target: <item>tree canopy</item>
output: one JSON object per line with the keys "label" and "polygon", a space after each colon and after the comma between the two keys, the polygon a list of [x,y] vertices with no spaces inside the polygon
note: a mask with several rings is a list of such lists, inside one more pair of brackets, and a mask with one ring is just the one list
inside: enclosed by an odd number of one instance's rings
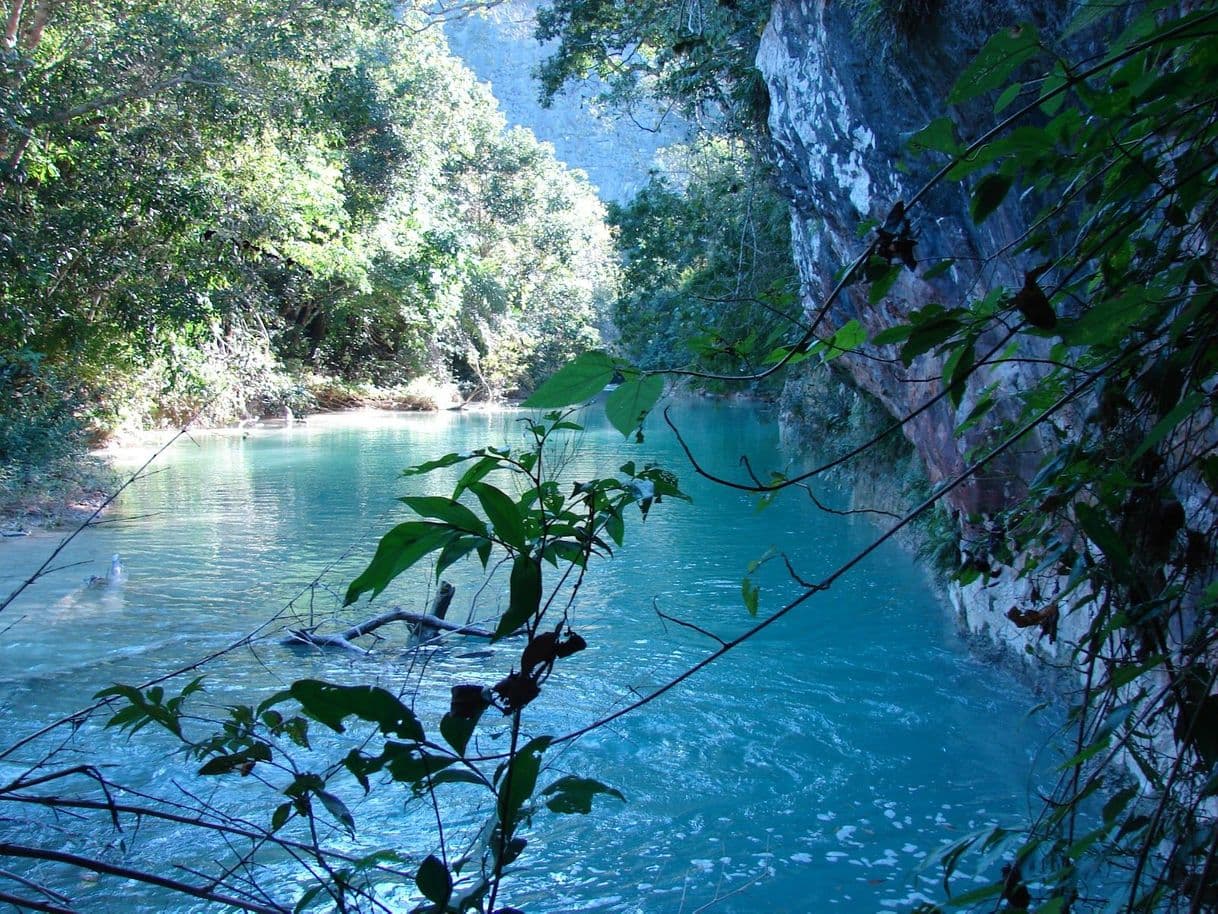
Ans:
{"label": "tree canopy", "polygon": [[595,343],[617,276],[602,207],[584,178],[556,162],[550,149],[523,130],[508,130],[488,90],[455,60],[419,12],[374,2],[84,4],[15,1],[9,4],[0,85],[0,353],[8,389],[59,388],[66,393],[60,405],[34,423],[4,411],[5,457],[32,454],[42,429],[183,421],[192,416],[217,422],[308,403],[306,393],[284,365],[386,385],[426,375],[482,388],[486,396],[528,389],[564,359]]}

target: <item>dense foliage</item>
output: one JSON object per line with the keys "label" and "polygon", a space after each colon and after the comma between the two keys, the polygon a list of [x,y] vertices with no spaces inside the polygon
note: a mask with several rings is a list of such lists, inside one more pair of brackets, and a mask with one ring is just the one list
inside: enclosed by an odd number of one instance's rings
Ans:
{"label": "dense foliage", "polygon": [[754,60],[760,35],[769,15],[769,0],[739,0],[711,3],[650,2],[625,3],[614,0],[557,0],[545,4],[538,13],[537,37],[541,42],[556,40],[558,46],[537,72],[543,100],[550,100],[567,82],[597,76],[607,87],[607,99],[628,110],[642,101],[657,103],[661,111],[671,107],[715,132],[726,130],[744,135],[763,128],[769,99]]}
{"label": "dense foliage", "polygon": [[[569,356],[592,344],[616,275],[602,209],[587,183],[566,170],[527,131],[507,131],[493,100],[412,11],[375,2],[70,4],[11,0],[0,68],[0,358],[6,366],[2,418],[5,463],[28,458],[49,427],[229,419],[303,406],[305,394],[284,365],[388,384],[426,375],[479,386],[491,396],[529,387]],[[14,408],[10,392],[41,383],[70,393],[33,418]]]}
{"label": "dense foliage", "polygon": [[612,311],[622,351],[643,368],[665,368],[695,363],[711,370],[739,371],[748,367],[798,323],[796,297],[798,282],[790,250],[789,220],[786,205],[773,190],[766,168],[741,144],[708,138],[695,145],[671,150],[666,173],[654,175],[640,193],[626,205],[610,207],[610,219],[618,228],[624,280]]}

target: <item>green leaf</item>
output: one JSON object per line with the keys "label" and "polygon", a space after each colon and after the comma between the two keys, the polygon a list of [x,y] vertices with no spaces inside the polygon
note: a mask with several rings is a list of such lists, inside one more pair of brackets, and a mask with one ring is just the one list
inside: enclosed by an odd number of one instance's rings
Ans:
{"label": "green leaf", "polygon": [[1125,294],[1116,297],[1104,299],[1076,320],[1059,324],[1060,337],[1068,344],[1074,346],[1092,346],[1115,345],[1128,331],[1133,324],[1147,313],[1146,290],[1133,285]]}
{"label": "green leaf", "polygon": [[893,344],[907,340],[916,328],[911,324],[903,324],[897,326],[891,327],[881,331],[873,336],[871,342],[876,345],[884,345]]}
{"label": "green leaf", "polygon": [[1120,7],[1107,0],[1084,0],[1062,33],[1062,41],[1090,27],[1100,20],[1109,16]]}
{"label": "green leaf", "polygon": [[1023,24],[1002,29],[990,38],[973,60],[960,75],[948,96],[949,104],[957,104],[998,88],[1004,84],[1016,68],[1035,57],[1040,49],[1038,33],[1031,24]]}
{"label": "green leaf", "polygon": [[912,153],[920,153],[928,151],[940,152],[952,156],[960,154],[962,147],[956,135],[955,125],[951,118],[946,116],[942,116],[932,121],[925,127],[908,139],[907,146]]}
{"label": "green leaf", "polygon": [[355,830],[354,818],[345,804],[335,795],[323,790],[317,791],[316,795],[330,815],[337,821],[344,826],[349,835],[354,836]]}
{"label": "green leaf", "polygon": [[1013,177],[998,172],[985,175],[978,183],[973,193],[971,208],[971,215],[975,224],[979,224],[995,211],[1008,194],[1013,182]]}
{"label": "green leaf", "polygon": [[1119,577],[1129,581],[1132,575],[1132,567],[1129,554],[1116,531],[1096,509],[1084,503],[1077,503],[1074,508],[1075,515],[1083,531],[1102,551]]}
{"label": "green leaf", "polygon": [[453,499],[437,496],[427,496],[425,497],[405,497],[400,500],[421,516],[440,520],[460,530],[486,536],[486,525],[468,508]]}
{"label": "green leaf", "polygon": [[542,754],[551,742],[551,737],[538,737],[524,746],[512,760],[507,770],[504,781],[500,788],[500,822],[514,823],[523,804],[532,796],[540,769]]}
{"label": "green leaf", "polygon": [[875,305],[882,301],[887,295],[899,277],[902,269],[900,264],[884,264],[881,270],[877,272],[871,280],[868,295],[869,304]]}
{"label": "green leaf", "polygon": [[527,548],[526,535],[522,515],[516,503],[503,491],[487,483],[477,482],[467,486],[477,497],[491,524],[496,536],[505,543],[523,553]]}
{"label": "green leaf", "polygon": [[539,608],[542,594],[542,574],[540,562],[528,555],[521,554],[515,559],[511,573],[509,609],[501,618],[494,634],[494,640],[510,635],[534,617]]}
{"label": "green leaf", "polygon": [[398,525],[383,536],[367,569],[350,584],[345,597],[344,606],[355,602],[366,592],[371,591],[374,599],[398,576],[431,552],[441,548],[453,534],[452,530],[446,525],[429,522],[415,521]]}
{"label": "green leaf", "polygon": [[1139,790],[1134,787],[1126,787],[1115,794],[1104,804],[1102,812],[1103,823],[1110,827],[1115,823],[1116,819],[1139,794]]}
{"label": "green leaf", "polygon": [[480,481],[492,472],[500,467],[500,460],[496,457],[486,456],[466,470],[459,480],[454,490],[453,499],[460,498],[461,494],[468,489],[471,484]]}
{"label": "green leaf", "polygon": [[599,393],[612,379],[617,369],[617,363],[607,354],[601,351],[594,350],[580,354],[543,383],[522,405],[526,408],[547,409],[582,403]]}
{"label": "green leaf", "polygon": [[226,774],[236,770],[242,770],[245,766],[258,761],[272,761],[272,753],[270,747],[263,743],[259,742],[241,751],[230,754],[216,756],[208,760],[198,771],[198,775],[207,776]]}
{"label": "green leaf", "polygon": [[[458,761],[455,757],[423,752],[413,745],[391,742],[387,742],[381,757],[371,760],[371,765],[366,769],[370,773],[386,767],[395,781],[413,784],[416,791],[421,791],[435,777],[444,770]],[[351,770],[352,757],[350,753],[344,762]]]}
{"label": "green leaf", "polygon": [[446,908],[453,892],[453,881],[447,867],[434,855],[429,855],[420,865],[415,877],[415,883],[421,893],[442,911]]}
{"label": "green leaf", "polygon": [[620,547],[623,543],[625,534],[625,525],[623,517],[619,511],[614,510],[606,517],[604,527],[606,532],[616,545]]}
{"label": "green leaf", "polygon": [[592,808],[593,798],[599,794],[611,796],[625,802],[625,798],[621,792],[596,780],[569,776],[565,776],[551,784],[542,791],[542,795],[552,797],[546,803],[547,808],[556,813],[563,814],[589,814]]}
{"label": "green leaf", "polygon": [[910,366],[915,358],[925,353],[954,336],[961,328],[960,322],[953,318],[938,318],[915,326],[900,353],[900,358],[906,367]]}
{"label": "green leaf", "polygon": [[460,755],[464,756],[467,747],[477,725],[478,719],[453,716],[450,712],[446,712],[440,722],[440,733],[444,740]]}
{"label": "green leaf", "polygon": [[1023,84],[1019,82],[1015,82],[1006,87],[999,96],[994,105],[994,113],[999,114],[1013,103],[1021,93],[1023,88]]}
{"label": "green leaf", "polygon": [[826,342],[826,350],[822,360],[827,362],[860,346],[867,338],[867,332],[857,319],[851,319],[834,333],[832,337]]}
{"label": "green leaf", "polygon": [[424,740],[424,731],[415,714],[390,693],[382,688],[364,685],[354,686],[341,686],[318,680],[305,680],[294,682],[290,688],[291,695],[309,715],[337,732],[344,732],[343,720],[350,715],[377,724],[383,734],[419,741]]}
{"label": "green leaf", "polygon": [[430,786],[434,787],[444,784],[453,784],[457,783],[470,784],[486,787],[486,783],[483,777],[467,768],[460,768],[452,767],[439,772],[431,776],[429,782]]}
{"label": "green leaf", "polygon": [[942,260],[925,270],[922,275],[923,280],[928,280],[947,273],[955,264],[955,258],[947,258]]}
{"label": "green leaf", "polygon": [[481,537],[463,537],[452,540],[446,544],[437,559],[435,574],[437,581],[445,570],[475,549],[479,549],[484,544],[489,544],[489,541]]}
{"label": "green leaf", "polygon": [[625,436],[629,437],[634,431],[640,427],[644,419],[663,393],[664,384],[662,375],[652,374],[626,380],[610,393],[605,403],[606,416],[614,427]]}
{"label": "green leaf", "polygon": [[401,475],[405,476],[422,475],[437,469],[445,468],[470,459],[477,455],[469,454],[450,453],[440,458],[404,469]]}
{"label": "green leaf", "polygon": [[1194,392],[1179,403],[1151,429],[1147,436],[1130,457],[1130,461],[1136,461],[1156,446],[1174,430],[1179,423],[1192,414],[1205,400],[1204,395],[1198,392]]}
{"label": "green leaf", "polygon": [[959,407],[966,387],[964,380],[972,369],[975,363],[975,336],[970,336],[954,348],[944,365],[943,376],[944,387],[948,388],[949,397],[954,407]]}
{"label": "green leaf", "polygon": [[744,605],[750,616],[756,616],[758,612],[759,600],[759,586],[746,577],[742,581],[742,597]]}
{"label": "green leaf", "polygon": [[293,807],[292,802],[286,802],[276,807],[272,815],[271,822],[271,831],[274,832],[282,828],[290,818]]}

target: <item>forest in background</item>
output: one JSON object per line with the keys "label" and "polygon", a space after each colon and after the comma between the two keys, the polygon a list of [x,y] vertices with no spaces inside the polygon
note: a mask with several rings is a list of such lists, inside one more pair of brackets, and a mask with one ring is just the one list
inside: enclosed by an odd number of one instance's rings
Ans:
{"label": "forest in background", "polygon": [[59,3],[16,0],[8,5],[0,83],[0,493],[12,497],[70,471],[86,446],[116,428],[219,424],[358,400],[359,385],[396,390],[392,403],[433,409],[444,386],[491,398],[531,388],[570,356],[599,342],[620,274],[603,207],[582,175],[564,166],[525,129],[508,129],[489,92],[449,53],[425,14],[379,2]]}

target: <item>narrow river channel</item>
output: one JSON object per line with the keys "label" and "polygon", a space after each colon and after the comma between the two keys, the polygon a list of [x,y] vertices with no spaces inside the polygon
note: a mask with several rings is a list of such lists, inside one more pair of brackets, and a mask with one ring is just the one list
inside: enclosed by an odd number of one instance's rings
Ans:
{"label": "narrow river channel", "polygon": [[[588,817],[538,813],[504,901],[533,914],[564,912],[873,912],[907,910],[942,891],[932,859],[938,849],[978,828],[1018,822],[1035,800],[1030,775],[1051,736],[1051,721],[1026,713],[1035,700],[1010,675],[969,655],[912,559],[895,546],[882,548],[836,585],[667,696],[554,754],[552,773],[592,776],[623,791],[626,803],[601,798]],[[519,412],[319,416],[294,427],[179,441],[123,498],[104,525],[83,534],[61,559],[72,566],[33,586],[0,620],[0,725],[8,743],[86,704],[95,692],[116,682],[137,683],[216,651],[269,622],[266,636],[207,665],[205,703],[255,703],[298,677],[371,682],[416,693],[420,718],[433,728],[455,682],[495,682],[517,654],[511,647],[452,643],[420,661],[405,650],[405,633],[388,629],[371,657],[280,646],[281,628],[330,619],[347,584],[366,564],[380,535],[407,516],[397,497],[409,493],[449,494],[453,476],[400,479],[405,466],[487,444],[522,444]],[[571,442],[567,479],[611,473],[628,458],[673,468],[694,503],[666,502],[628,528],[625,548],[593,568],[573,620],[590,649],[566,661],[534,707],[536,732],[561,733],[581,726],[666,681],[716,646],[708,637],[661,619],[657,609],[730,639],[751,624],[740,593],[745,567],[775,545],[807,581],[825,575],[876,537],[871,522],[820,513],[800,493],[789,493],[761,512],[749,496],[709,486],[691,472],[670,434],[653,417],[643,446],[624,441],[594,413]],[[191,779],[195,765],[172,754],[173,742],[149,729],[129,740],[97,721],[81,727],[67,742],[65,759],[105,761],[118,779],[170,795],[175,781],[219,804],[246,804],[250,820],[268,821],[274,797],[260,810],[256,784]],[[748,406],[678,403],[673,415],[706,466],[729,474],[746,453],[759,471],[789,468],[775,429]],[[394,848],[415,857],[433,851],[431,810],[392,791],[346,795],[357,824],[352,849]],[[96,837],[62,821],[64,846],[92,848],[109,841],[114,857],[170,871],[175,865],[204,866],[207,858],[152,824],[116,837],[98,817]],[[215,910],[107,878],[71,889],[87,910],[101,913]],[[480,564],[470,559],[445,573],[457,588],[450,618],[487,617],[503,608],[506,579],[485,584]],[[423,610],[428,600],[428,573],[424,568],[341,618],[358,619],[397,605]],[[0,589],[8,592],[55,541],[34,537],[0,543]],[[800,590],[775,562],[762,572],[761,613],[771,611]],[[127,576],[120,586],[87,588],[81,579],[104,573],[117,552]],[[25,747],[0,770],[9,777],[50,742]],[[409,910],[412,886],[385,889],[394,910]],[[285,865],[271,864],[277,879],[299,879]],[[827,490],[822,498],[843,505],[843,493]]]}

